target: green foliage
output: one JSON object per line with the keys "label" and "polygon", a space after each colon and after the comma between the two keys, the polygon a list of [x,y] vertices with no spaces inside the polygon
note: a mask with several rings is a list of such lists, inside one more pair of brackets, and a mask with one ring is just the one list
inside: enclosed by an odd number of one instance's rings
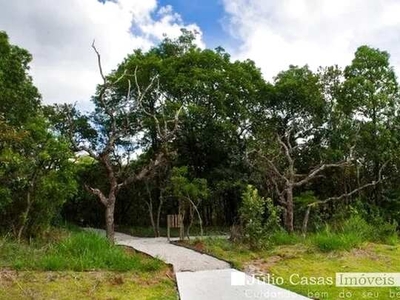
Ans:
{"label": "green foliage", "polygon": [[47,229],[53,219],[59,212],[63,204],[76,190],[74,166],[69,160],[72,156],[68,145],[63,139],[56,137],[51,133],[45,120],[40,116],[26,123],[23,136],[19,140],[18,144],[11,142],[4,145],[0,152],[2,176],[4,180],[2,189],[5,194],[12,194],[12,199],[2,203],[0,213],[2,217],[1,224],[14,229],[17,235],[21,229],[23,235],[30,236],[34,234],[38,234]]}
{"label": "green foliage", "polygon": [[283,210],[279,207],[274,205],[273,201],[270,197],[265,199],[266,208],[265,212],[267,215],[264,222],[264,229],[268,235],[269,234],[274,233],[274,232],[282,230],[281,223],[281,218],[280,216]]}
{"label": "green foliage", "polygon": [[17,237],[39,235],[48,228],[55,216],[59,214],[62,205],[76,190],[76,183],[74,179],[74,165],[69,160],[73,156],[68,144],[63,138],[54,134],[48,121],[44,116],[40,101],[40,96],[28,73],[31,56],[27,51],[16,46],[9,44],[7,34],[0,32],[0,105],[0,231],[13,232]]}
{"label": "green foliage", "polygon": [[209,191],[207,187],[207,180],[200,178],[195,178],[191,180],[188,173],[188,168],[184,166],[179,168],[176,167],[172,169],[170,181],[170,188],[172,193],[177,199],[184,200],[189,198],[198,201],[196,200],[206,199],[209,195]]}
{"label": "green foliage", "polygon": [[[365,239],[377,241],[384,239],[395,241],[397,237],[396,226],[400,220],[399,125],[399,90],[397,80],[387,52],[365,46],[358,48],[350,65],[342,70],[335,65],[312,72],[308,66],[291,66],[277,75],[272,83],[266,83],[253,61],[233,61],[225,49],[201,49],[195,45],[196,34],[184,30],[182,36],[176,39],[167,38],[147,52],[135,50],[107,77],[111,85],[99,86],[93,98],[95,111],[86,115],[70,105],[41,108],[39,91],[33,86],[29,73],[30,53],[10,43],[6,33],[0,32],[0,230],[28,237],[43,232],[59,213],[60,207],[75,194],[65,207],[62,215],[80,223],[102,226],[99,211],[102,207],[77,184],[75,177],[108,194],[111,186],[105,174],[115,174],[118,182],[138,172],[162,152],[161,167],[149,172],[153,201],[158,204],[168,179],[167,197],[180,201],[166,201],[160,212],[161,224],[165,215],[177,209],[181,202],[190,199],[199,205],[204,224],[230,226],[240,218],[247,231],[246,236],[255,244],[296,242],[279,230],[281,213],[272,203],[285,204],[284,198],[293,194],[282,191],[289,173],[294,182],[303,179],[311,171],[326,163],[345,161],[355,163],[344,168],[327,168],[311,181],[293,187],[295,226],[299,225],[306,206],[310,203],[345,194],[382,177],[385,181],[311,210],[309,228],[320,229],[327,221],[333,229],[322,233],[320,239],[327,240],[332,235],[341,234],[333,244],[359,244],[350,233],[357,232]],[[142,200],[144,188],[141,183],[136,182],[119,190],[116,211],[116,223],[145,226],[148,209]],[[87,146],[93,150],[92,157],[109,157],[109,167],[85,158],[72,164],[73,153],[67,149],[72,147],[60,135],[74,138],[77,144]],[[177,135],[165,143],[158,131],[164,127],[172,129],[174,113],[182,106]],[[143,92],[154,77],[158,78],[148,91],[142,109],[137,100],[139,95],[133,74],[137,75],[137,83]],[[247,189],[244,195],[243,205],[239,212],[241,193],[250,181],[264,195],[270,195],[272,199],[264,199]],[[345,221],[355,200],[365,204],[359,218],[353,217]],[[134,163],[124,164],[136,151],[144,153]],[[109,137],[112,132],[117,133],[112,140],[115,146],[109,147]],[[265,158],[272,160],[275,170]],[[72,117],[73,127],[67,120]]]}
{"label": "green foliage", "polygon": [[[244,241],[249,243],[251,247],[256,248],[264,247],[268,241],[268,236],[281,229],[280,224],[279,209],[275,206],[270,198],[266,199],[260,196],[257,189],[250,185],[248,185],[242,196],[242,204],[239,210],[239,215],[242,228],[243,226]],[[268,214],[267,218],[264,214]]]}
{"label": "green foliage", "polygon": [[265,235],[263,224],[263,217],[265,209],[265,199],[259,196],[257,189],[249,185],[243,193],[242,196],[242,204],[239,210],[239,215],[241,224],[243,228],[243,232],[245,240],[247,240],[251,247],[257,248],[262,246],[264,241]]}
{"label": "green foliage", "polygon": [[35,114],[40,104],[40,96],[37,89],[33,86],[32,79],[28,74],[29,68],[29,64],[32,58],[28,51],[17,46],[10,44],[7,34],[0,30],[0,117],[0,121],[2,117],[6,117],[9,124],[16,125],[21,125],[33,114]]}

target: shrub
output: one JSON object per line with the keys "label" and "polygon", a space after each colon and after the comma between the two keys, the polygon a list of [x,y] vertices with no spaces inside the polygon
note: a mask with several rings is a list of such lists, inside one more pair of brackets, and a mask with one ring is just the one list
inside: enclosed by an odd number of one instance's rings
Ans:
{"label": "shrub", "polygon": [[264,234],[263,221],[263,217],[265,209],[265,205],[266,201],[264,198],[259,196],[257,189],[250,185],[248,185],[246,189],[242,195],[242,204],[239,210],[239,214],[240,220],[243,230],[244,238],[249,242],[250,246],[254,248],[258,248],[262,246]]}
{"label": "shrub", "polygon": [[239,210],[239,214],[244,237],[249,243],[252,248],[261,248],[265,246],[270,242],[269,237],[275,233],[282,230],[280,223],[280,211],[278,207],[274,206],[272,199],[268,198],[266,199],[260,196],[259,195],[257,189],[250,185],[248,185],[245,191],[242,195],[242,204]]}

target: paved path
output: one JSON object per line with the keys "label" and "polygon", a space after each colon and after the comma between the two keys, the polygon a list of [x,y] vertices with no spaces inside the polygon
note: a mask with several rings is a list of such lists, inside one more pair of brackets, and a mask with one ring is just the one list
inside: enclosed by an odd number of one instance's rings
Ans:
{"label": "paved path", "polygon": [[177,246],[168,242],[167,238],[159,237],[161,238],[133,238],[124,234],[116,233],[116,244],[121,245],[128,246],[162,260],[173,265],[174,271],[177,272],[209,270],[224,269],[230,268],[230,265],[226,262],[217,259],[208,255],[205,255],[186,248]]}
{"label": "paved path", "polygon": [[221,270],[213,270],[193,272],[180,272],[176,273],[179,292],[181,300],[232,300],[255,299],[294,300],[306,300],[307,298],[281,288],[255,279],[252,277],[234,269],[225,269]]}
{"label": "paved path", "polygon": [[[176,275],[179,293],[181,300],[231,300],[254,299],[295,300],[302,300],[307,298],[281,288],[256,280],[242,272],[231,268],[229,264],[208,255],[202,254],[192,250],[169,243],[166,238],[140,238],[120,233],[115,233],[116,244],[127,246],[161,259],[166,262],[172,264]],[[100,233],[105,234],[103,230],[93,229],[89,229]]]}

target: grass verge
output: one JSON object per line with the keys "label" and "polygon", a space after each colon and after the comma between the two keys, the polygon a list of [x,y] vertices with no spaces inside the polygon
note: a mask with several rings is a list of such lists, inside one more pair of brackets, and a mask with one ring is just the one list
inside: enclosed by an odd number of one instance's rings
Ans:
{"label": "grass verge", "polygon": [[[230,262],[237,268],[251,274],[258,274],[270,278],[269,282],[313,299],[378,299],[383,300],[400,297],[400,288],[342,288],[335,285],[335,272],[400,272],[400,244],[390,245],[365,242],[355,248],[346,251],[338,250],[327,252],[322,251],[314,245],[311,238],[300,243],[287,245],[276,245],[264,250],[252,250],[242,244],[232,243],[225,239],[215,239],[194,240],[187,242],[192,247],[203,252],[212,254]],[[329,283],[329,278],[333,279],[333,284]]]}
{"label": "grass verge", "polygon": [[137,253],[129,254],[120,247],[111,245],[105,238],[95,233],[82,231],[80,232],[61,233],[65,236],[60,240],[47,243],[43,241],[27,244],[19,244],[12,240],[4,238],[0,242],[0,266],[20,270],[33,270],[56,271],[67,270],[78,271],[101,270],[124,271],[133,270],[137,272],[142,272],[159,270],[163,266],[163,262]]}
{"label": "grass verge", "polygon": [[166,264],[159,260],[137,252],[130,248],[111,245],[106,238],[95,233],[78,230],[53,229],[46,237],[25,243],[17,243],[12,238],[0,237],[0,299],[177,299],[177,293],[172,271]]}
{"label": "grass verge", "polygon": [[156,272],[139,274],[130,272],[126,272],[120,273],[108,271],[75,272],[71,271],[56,272],[52,271],[24,271],[0,270],[0,299],[9,300],[9,299],[18,300],[33,299],[37,300],[54,299],[72,300],[79,299],[84,299],[109,300],[114,299],[129,300],[133,299],[138,300],[157,300],[162,299],[169,300],[173,300],[177,299],[176,291],[174,282],[165,275],[167,270],[163,269]]}

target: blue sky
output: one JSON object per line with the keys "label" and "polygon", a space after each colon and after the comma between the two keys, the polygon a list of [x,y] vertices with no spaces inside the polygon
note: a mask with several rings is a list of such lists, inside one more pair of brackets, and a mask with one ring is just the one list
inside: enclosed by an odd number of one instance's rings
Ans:
{"label": "blue sky", "polygon": [[185,23],[197,23],[203,32],[204,41],[208,47],[213,48],[219,46],[223,46],[227,47],[227,45],[232,43],[233,41],[223,27],[223,18],[225,17],[223,5],[222,1],[218,0],[159,0],[160,7],[161,6],[171,5],[175,11],[181,15]]}

